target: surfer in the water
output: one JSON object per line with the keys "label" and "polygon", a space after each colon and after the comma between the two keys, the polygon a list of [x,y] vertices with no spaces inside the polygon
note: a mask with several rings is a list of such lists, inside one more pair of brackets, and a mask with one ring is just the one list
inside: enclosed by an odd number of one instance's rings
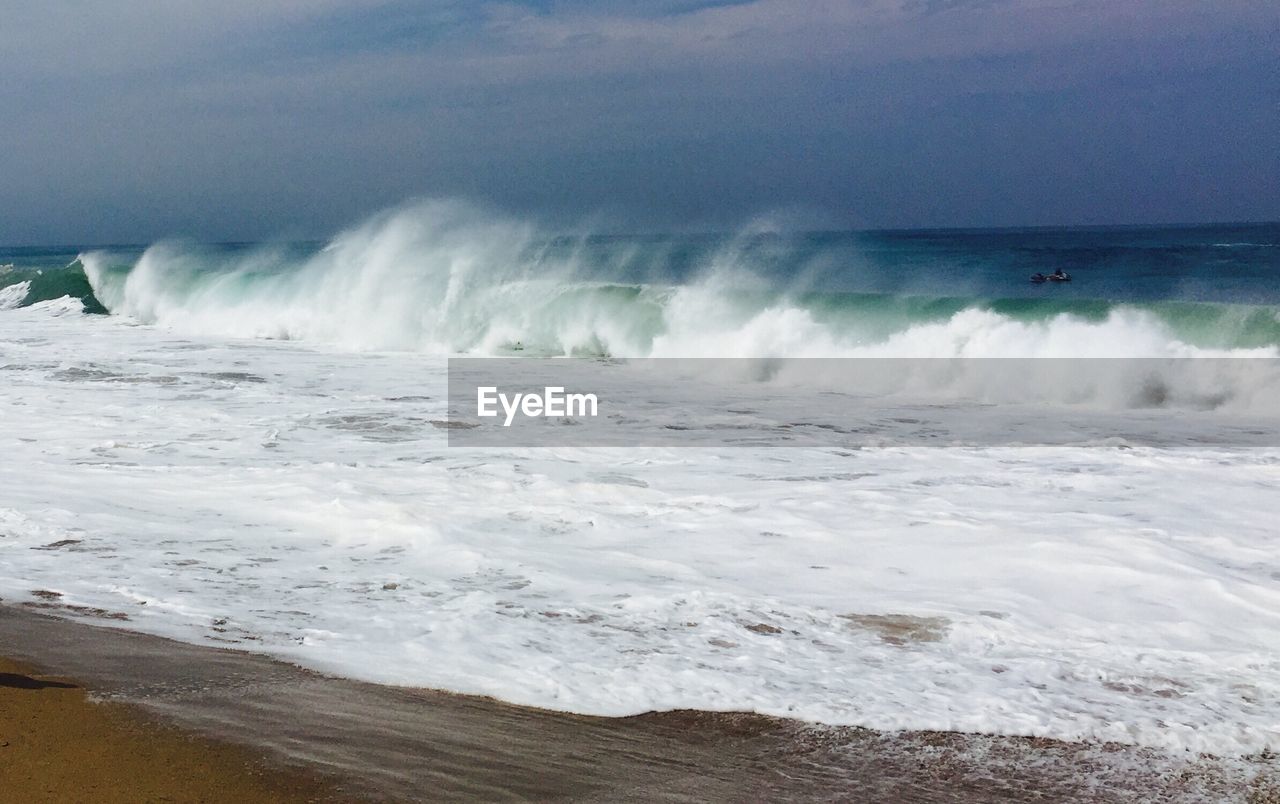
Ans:
{"label": "surfer in the water", "polygon": [[1070,281],[1070,276],[1064,272],[1060,267],[1052,274],[1046,277],[1044,274],[1037,272],[1030,277],[1031,282],[1039,284],[1048,281]]}

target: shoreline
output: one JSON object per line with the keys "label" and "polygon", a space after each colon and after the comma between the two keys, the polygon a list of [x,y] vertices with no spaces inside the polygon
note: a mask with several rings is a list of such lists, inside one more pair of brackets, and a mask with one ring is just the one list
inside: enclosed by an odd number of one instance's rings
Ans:
{"label": "shoreline", "polygon": [[131,705],[162,726],[265,757],[287,774],[300,773],[334,795],[390,801],[467,800],[651,801],[870,798],[921,801],[1054,800],[1233,800],[1261,804],[1280,801],[1280,762],[1273,756],[1226,758],[1169,753],[1123,745],[1074,744],[1045,739],[934,732],[884,733],[850,727],[828,727],[751,714],[680,711],[611,718],[567,714],[437,691],[388,687],[315,673],[259,654],[198,645],[36,613],[8,603],[0,604],[0,656],[40,672],[73,679],[91,691],[93,699]]}

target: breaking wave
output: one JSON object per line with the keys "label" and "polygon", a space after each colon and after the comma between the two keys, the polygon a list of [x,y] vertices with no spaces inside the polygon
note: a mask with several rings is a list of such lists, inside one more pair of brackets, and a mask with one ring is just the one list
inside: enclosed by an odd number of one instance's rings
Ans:
{"label": "breaking wave", "polygon": [[77,299],[82,303],[84,312],[91,314],[104,314],[108,311],[97,301],[81,263],[77,261],[60,270],[26,270],[5,266],[6,270],[0,273],[0,310],[27,307],[64,298]]}
{"label": "breaking wave", "polygon": [[1120,303],[1108,301],[834,292],[797,280],[806,274],[808,258],[759,247],[766,234],[752,229],[702,254],[679,278],[670,275],[671,249],[636,240],[602,254],[583,240],[546,237],[527,224],[452,201],[427,201],[389,211],[341,234],[318,249],[283,246],[222,250],[180,243],[157,243],[133,260],[98,251],[79,256],[93,299],[111,312],[187,333],[239,337],[313,340],[351,350],[404,350],[440,354],[511,354],[639,357],[710,356],[1113,357],[1280,356],[1280,316],[1272,306],[1189,302]]}

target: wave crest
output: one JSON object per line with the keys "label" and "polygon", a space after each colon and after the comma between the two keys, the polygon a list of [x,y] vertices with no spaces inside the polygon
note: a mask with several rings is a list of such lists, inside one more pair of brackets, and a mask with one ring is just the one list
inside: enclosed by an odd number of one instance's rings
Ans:
{"label": "wave crest", "polygon": [[[687,279],[675,283],[636,280],[635,263],[648,264],[647,275],[662,274],[662,249],[642,257],[622,249],[603,261],[586,257],[583,244],[543,237],[530,225],[455,201],[418,201],[382,214],[303,255],[284,245],[229,253],[176,242],[153,245],[133,265],[121,265],[107,252],[80,255],[94,294],[112,312],[193,334],[313,340],[353,350],[407,350],[441,354],[511,354],[670,357],[716,356],[1099,357],[1280,356],[1280,320],[1272,309],[1208,304],[1121,305],[1104,302],[907,297],[887,295],[814,293],[766,279],[780,261],[772,252],[767,266],[747,244],[750,232],[707,255]],[[804,275],[804,264],[796,264],[790,275]]]}

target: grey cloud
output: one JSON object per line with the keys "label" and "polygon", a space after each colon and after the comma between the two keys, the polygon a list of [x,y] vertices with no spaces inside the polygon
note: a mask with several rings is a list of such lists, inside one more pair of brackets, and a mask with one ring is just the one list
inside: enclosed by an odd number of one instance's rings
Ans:
{"label": "grey cloud", "polygon": [[760,209],[795,205],[859,225],[1000,224],[1280,216],[1276,150],[1275,9],[1271,3],[1168,0],[1031,0],[931,2],[927,0],[754,0],[731,3],[671,2],[416,3],[396,0],[179,3],[154,1],[29,4],[0,2],[0,54],[8,71],[0,96],[9,113],[0,119],[0,170],[10,191],[0,202],[0,240],[129,240],[176,234],[226,238],[327,230],[408,195],[458,193],[558,221],[607,211],[616,229],[729,224]]}

